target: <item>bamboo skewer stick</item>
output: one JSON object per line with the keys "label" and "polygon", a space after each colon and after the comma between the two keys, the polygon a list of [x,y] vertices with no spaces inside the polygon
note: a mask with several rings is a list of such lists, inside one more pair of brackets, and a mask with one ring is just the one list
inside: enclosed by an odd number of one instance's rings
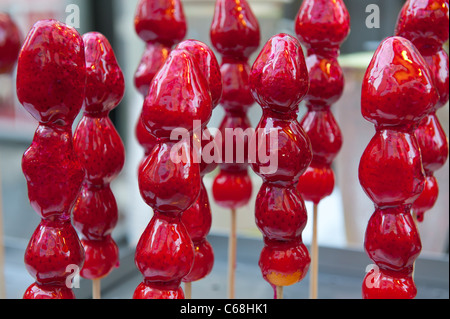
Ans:
{"label": "bamboo skewer stick", "polygon": [[3,231],[3,214],[2,197],[1,178],[1,174],[0,176],[0,299],[6,299],[5,275],[4,273],[5,269],[4,267],[5,261],[4,254],[5,254],[4,250]]}
{"label": "bamboo skewer stick", "polygon": [[276,299],[283,299],[283,286],[276,286]]}
{"label": "bamboo skewer stick", "polygon": [[92,285],[93,299],[101,299],[101,284],[100,279],[93,279],[92,281]]}
{"label": "bamboo skewer stick", "polygon": [[228,299],[234,299],[235,295],[235,278],[236,256],[236,210],[231,208],[231,216],[230,233],[229,237],[228,258]]}
{"label": "bamboo skewer stick", "polygon": [[311,248],[311,269],[310,292],[310,299],[317,299],[318,291],[318,254],[317,231],[317,221],[318,205],[314,203],[313,208],[313,230]]}
{"label": "bamboo skewer stick", "polygon": [[190,282],[185,282],[184,285],[185,289],[184,293],[185,295],[185,299],[192,299],[192,283]]}

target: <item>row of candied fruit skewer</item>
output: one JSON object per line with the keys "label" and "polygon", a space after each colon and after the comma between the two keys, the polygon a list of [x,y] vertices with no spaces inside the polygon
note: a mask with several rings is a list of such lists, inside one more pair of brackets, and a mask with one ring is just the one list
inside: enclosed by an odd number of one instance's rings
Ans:
{"label": "row of candied fruit skewer", "polygon": [[[296,37],[283,33],[271,36],[250,68],[249,57],[260,45],[259,23],[246,0],[217,0],[210,31],[212,46],[223,57],[220,64],[211,48],[197,40],[183,40],[188,30],[180,0],[154,1],[140,0],[134,20],[136,33],[145,43],[145,50],[134,77],[135,86],[145,100],[135,128],[136,136],[145,153],[138,170],[138,183],[142,198],[152,208],[153,214],[136,247],[135,263],[144,278],[134,292],[133,298],[185,298],[181,282],[189,283],[202,279],[211,272],[214,261],[213,249],[207,240],[212,218],[207,190],[201,178],[220,166],[211,190],[217,204],[231,210],[233,221],[236,209],[248,203],[253,189],[247,169],[249,165],[263,182],[256,199],[254,219],[265,240],[259,263],[263,277],[281,298],[281,288],[301,281],[311,267],[311,296],[317,298],[317,238],[313,238],[311,256],[302,240],[302,232],[308,220],[304,200],[313,201],[315,218],[319,202],[334,190],[334,175],[331,166],[343,143],[340,129],[329,108],[342,96],[344,85],[343,73],[337,61],[340,46],[350,31],[350,20],[343,1],[304,0],[295,20]],[[122,170],[125,158],[124,145],[108,115],[123,99],[124,79],[108,39],[94,31],[81,36],[74,28],[54,20],[41,20],[32,27],[20,51],[17,69],[17,95],[21,104],[39,123],[32,144],[24,154],[22,164],[31,205],[42,219],[31,238],[25,254],[25,265],[35,281],[24,294],[24,298],[75,298],[68,282],[71,264],[79,268],[83,277],[96,281],[108,275],[119,262],[119,250],[111,235],[118,219],[118,209],[110,184]],[[367,69],[362,86],[361,109],[364,118],[374,124],[376,132],[362,155],[359,168],[360,184],[376,207],[368,224],[364,246],[368,255],[380,269],[367,274],[362,286],[363,298],[414,298],[417,292],[413,279],[414,263],[422,248],[416,224],[433,205],[438,195],[438,185],[433,173],[446,163],[448,152],[447,140],[435,112],[448,101],[448,57],[442,46],[448,39],[448,0],[426,1],[408,0],[399,15],[395,36],[385,39],[376,51]],[[246,113],[255,101],[262,107],[262,118],[251,136],[236,136],[245,146],[244,160],[226,160],[224,142],[210,135],[207,125],[215,107],[221,103],[226,113],[218,131],[225,139],[231,129],[252,127]],[[222,157],[220,164],[205,161],[193,140],[201,146],[212,141]],[[235,256],[230,252],[230,298],[234,298],[234,278]],[[259,160],[270,151],[277,151],[276,165]],[[301,100],[306,102],[307,112],[300,122],[296,119]],[[84,113],[73,135],[71,126],[82,108]],[[174,139],[173,132],[181,128],[188,134]],[[253,162],[248,145],[257,145]],[[230,236],[230,247],[237,245],[234,232]],[[305,59],[301,44],[308,50]]]}

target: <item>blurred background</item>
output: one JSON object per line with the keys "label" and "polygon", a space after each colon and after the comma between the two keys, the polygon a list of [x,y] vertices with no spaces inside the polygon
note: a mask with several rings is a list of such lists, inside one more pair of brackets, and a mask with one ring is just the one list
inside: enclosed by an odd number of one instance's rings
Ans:
{"label": "blurred background", "polygon": [[[362,118],[360,111],[361,80],[374,51],[383,38],[393,35],[398,13],[403,5],[404,0],[345,0],[351,19],[351,33],[341,48],[340,63],[344,70],[346,84],[343,96],[332,108],[343,134],[344,144],[334,163],[336,185],[334,193],[319,204],[318,239],[320,246],[363,251],[363,239],[367,222],[374,210],[373,204],[364,193],[359,183],[357,175],[360,156],[374,133],[373,126]],[[112,236],[127,246],[133,248],[151,217],[152,211],[141,199],[137,185],[137,166],[144,153],[134,137],[134,127],[142,106],[143,98],[134,87],[133,76],[144,50],[144,44],[136,35],[133,22],[137,0],[39,0],[0,0],[0,12],[8,12],[19,27],[24,38],[31,27],[37,20],[52,18],[65,22],[72,12],[69,5],[75,4],[80,10],[79,34],[91,31],[101,32],[109,39],[126,79],[126,92],[121,104],[110,114],[126,146],[126,164],[120,175],[112,184],[120,210],[120,220]],[[31,208],[28,201],[26,183],[21,170],[21,156],[30,144],[37,124],[19,104],[15,95],[15,70],[11,75],[0,74],[0,160],[1,196],[0,202],[3,224],[3,242],[6,247],[14,247],[23,252],[33,231],[39,222],[39,217]],[[419,226],[423,247],[422,254],[448,258],[449,194],[449,161],[436,174],[440,189],[440,195],[436,204]],[[302,0],[248,0],[261,26],[261,48],[272,35],[282,32],[294,35],[294,19]],[[188,26],[187,38],[199,39],[210,46],[209,29],[212,20],[215,0],[182,0]],[[262,239],[254,220],[254,201],[261,182],[259,177],[252,175],[254,188],[252,201],[245,207],[238,210],[238,235],[242,238]],[[213,213],[213,224],[210,235],[227,235],[229,226],[229,212],[217,206],[210,195]],[[365,12],[369,4],[376,4],[380,10],[380,28],[367,28],[365,21],[370,12]],[[447,136],[449,132],[449,109],[448,104],[437,112]],[[261,115],[260,107],[255,104],[248,113],[253,126],[257,125]],[[224,114],[221,107],[216,107],[209,127],[218,127]],[[308,224],[303,234],[304,243],[309,244],[311,239],[311,223]],[[217,171],[205,176],[205,183],[209,190]],[[250,58],[250,64],[257,57],[258,51]],[[301,104],[299,116],[303,114],[305,107]],[[312,203],[307,203],[308,212],[312,211]],[[31,281],[29,275],[25,273],[26,280]]]}

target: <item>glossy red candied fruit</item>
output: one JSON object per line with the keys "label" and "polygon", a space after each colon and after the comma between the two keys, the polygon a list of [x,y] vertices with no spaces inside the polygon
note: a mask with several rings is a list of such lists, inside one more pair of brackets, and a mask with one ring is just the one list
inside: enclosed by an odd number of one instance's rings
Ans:
{"label": "glossy red candied fruit", "polygon": [[191,238],[194,242],[202,240],[207,236],[211,227],[212,223],[211,209],[206,188],[202,180],[199,195],[195,203],[189,208],[182,213],[181,219],[187,230]]}
{"label": "glossy red candied fruit", "polygon": [[137,5],[134,22],[135,30],[139,37],[144,41],[148,43],[154,42],[158,42],[170,47],[183,39],[187,31],[187,27],[182,4],[180,0],[162,0],[158,1],[146,0],[140,0]]}
{"label": "glossy red candied fruit", "polygon": [[85,172],[85,178],[94,184],[103,185],[108,184],[117,177],[123,167],[125,159],[125,151],[123,142],[120,136],[111,120],[108,116],[104,116],[96,117],[86,112],[78,124],[74,134],[74,149]]}
{"label": "glossy red candied fruit", "polygon": [[[198,150],[189,145],[195,132],[198,128],[193,121],[197,120],[201,121],[200,131],[205,128],[212,111],[212,103],[207,80],[201,72],[193,55],[183,49],[174,49],[164,65],[157,73],[145,100],[142,113],[145,127],[152,135],[160,137],[158,143],[140,165],[138,179],[141,195],[146,203],[153,209],[154,214],[141,237],[136,248],[135,263],[144,278],[143,282],[136,288],[133,298],[185,298],[179,285],[182,279],[188,275],[194,265],[194,245],[186,228],[181,220],[182,213],[195,204],[200,194],[202,183],[199,164],[196,160]],[[182,136],[176,134],[175,138],[170,136],[170,127],[181,126],[185,129]],[[154,121],[153,114],[164,116],[164,121]],[[174,89],[176,94],[171,96]]]}
{"label": "glossy red candied fruit", "polygon": [[73,150],[72,133],[72,124],[81,108],[85,91],[86,76],[84,46],[82,39],[75,29],[55,20],[42,20],[35,23],[28,34],[19,55],[17,71],[17,94],[20,102],[39,122],[32,144],[25,152],[22,159],[22,169],[27,182],[30,204],[42,219],[32,236],[25,252],[25,265],[30,274],[35,278],[36,283],[31,285],[24,294],[24,298],[74,298],[66,282],[70,273],[67,266],[74,265],[81,269],[85,256],[84,251],[77,234],[70,221],[71,210],[83,180],[83,170]]}
{"label": "glossy red candied fruit", "polygon": [[191,270],[194,260],[194,249],[190,237],[179,216],[171,217],[156,211],[155,214],[144,231],[136,247],[135,264],[143,275],[146,282],[157,282],[172,283],[176,287],[181,281]]}
{"label": "glossy red candied fruit", "polygon": [[433,80],[421,55],[409,40],[401,37],[391,37],[384,40],[375,52],[364,77],[362,89],[361,108],[363,116],[375,125],[376,132],[361,156],[359,168],[359,178],[362,188],[374,203],[376,209],[368,224],[365,237],[365,251],[378,267],[366,275],[362,288],[363,298],[414,298],[417,292],[412,275],[414,262],[421,250],[420,237],[411,213],[412,205],[424,188],[425,179],[419,147],[414,132],[419,123],[433,108],[439,97],[433,86]]}
{"label": "glossy red candied fruit", "polygon": [[148,284],[145,282],[141,282],[136,289],[133,295],[133,299],[183,299],[185,298],[183,290],[180,286],[172,287],[174,285],[157,284],[152,282]]}
{"label": "glossy red candied fruit", "polygon": [[407,0],[399,14],[395,30],[395,34],[408,39],[416,46],[419,51],[428,55],[427,52],[435,52],[441,48],[443,44],[449,39],[449,30],[448,26],[449,20],[449,7],[448,0]]}
{"label": "glossy red candied fruit", "polygon": [[70,220],[47,219],[43,219],[34,232],[28,244],[24,258],[26,268],[31,275],[35,278],[37,283],[41,285],[53,284],[58,285],[65,285],[67,277],[72,274],[71,270],[66,266],[71,265],[76,265],[80,270],[84,262],[85,253],[75,230],[72,226]]}
{"label": "glossy red candied fruit", "polygon": [[83,179],[83,171],[76,155],[73,151],[73,147],[71,127],[67,126],[61,127],[56,126],[52,127],[43,125],[39,125],[35,133],[32,144],[25,152],[22,158],[22,169],[27,182],[28,194],[31,206],[42,218],[59,217],[70,218],[70,211],[78,193]]}
{"label": "glossy red candied fruit", "polygon": [[306,64],[308,69],[310,86],[305,98],[307,110],[300,123],[310,139],[313,153],[312,163],[301,177],[297,187],[304,199],[317,204],[324,198],[333,192],[335,179],[331,166],[333,161],[342,147],[342,135],[338,124],[331,111],[331,106],[341,97],[344,87],[344,77],[343,72],[337,60],[342,42],[346,39],[350,31],[350,16],[343,1],[311,1],[307,0],[302,3],[295,20],[295,31],[298,38],[307,48]]}
{"label": "glossy red candied fruit", "polygon": [[82,233],[85,238],[93,240],[99,240],[111,234],[118,221],[118,210],[116,201],[113,193],[110,187],[96,185],[85,181],[82,185],[81,189],[74,206],[72,215],[72,221],[75,228]]}
{"label": "glossy red candied fruit", "polygon": [[0,12],[0,32],[2,35],[0,42],[0,74],[8,74],[12,72],[16,64],[21,46],[21,33],[18,27],[9,14]]}
{"label": "glossy red candied fruit", "polygon": [[118,64],[112,48],[107,38],[99,32],[90,32],[83,35],[83,39],[85,47],[86,67],[87,73],[86,94],[83,106],[85,112],[96,116],[105,115],[119,104],[123,97],[125,89],[124,76]]}
{"label": "glossy red candied fruit", "polygon": [[182,222],[185,226],[194,246],[194,262],[191,271],[181,280],[184,282],[192,282],[197,281],[207,276],[212,270],[214,263],[214,253],[211,245],[206,238],[209,233],[211,227],[212,221],[211,209],[207,191],[202,180],[200,193],[196,202],[188,209],[183,212],[181,219]]}
{"label": "glossy red candied fruit", "polygon": [[409,134],[389,129],[383,129],[376,132],[375,136],[371,139],[361,157],[359,169],[359,179],[362,187],[371,200],[381,207],[395,205],[412,204],[422,191],[424,186],[424,176],[422,167],[420,150],[416,140]]}
{"label": "glossy red candied fruit", "polygon": [[259,54],[252,67],[250,78],[250,85],[253,96],[255,100],[264,109],[270,109],[271,111],[280,113],[280,117],[293,111],[297,111],[298,105],[308,91],[309,87],[309,83],[308,72],[300,43],[289,35],[285,34],[280,34],[271,38],[262,49]]}
{"label": "glossy red candied fruit", "polygon": [[292,285],[304,279],[308,271],[310,263],[310,257],[305,245],[300,241],[273,241],[269,244],[266,240],[259,259],[259,265],[264,279],[274,286],[287,286]]}
{"label": "glossy red candied fruit", "polygon": [[[219,129],[221,134],[216,134],[215,144],[221,152],[220,163],[220,173],[216,176],[212,187],[214,199],[219,206],[232,209],[238,208],[247,204],[252,194],[252,184],[248,172],[248,144],[249,136],[248,131],[251,127],[247,114],[248,109],[255,103],[250,90],[249,82],[250,66],[248,62],[250,55],[256,51],[260,43],[260,30],[259,23],[250,6],[246,0],[234,0],[228,1],[216,0],[213,18],[210,29],[210,35],[212,46],[222,55],[221,71],[223,90],[220,103],[226,112]],[[244,134],[238,134],[240,129]],[[226,144],[228,140],[228,152]]]}
{"label": "glossy red candied fruit", "polygon": [[[256,146],[251,167],[264,180],[256,198],[255,209],[256,224],[263,235],[265,244],[260,256],[259,264],[264,279],[274,286],[289,286],[303,279],[308,269],[310,262],[309,254],[302,241],[302,233],[307,221],[307,214],[303,199],[296,188],[300,177],[309,165],[312,159],[310,140],[297,121],[297,110],[299,104],[306,94],[309,86],[307,69],[300,43],[297,39],[289,35],[281,33],[270,38],[261,51],[253,65],[250,78],[250,84],[253,96],[263,109],[262,117],[250,143]],[[266,159],[268,152],[274,155]]]}
{"label": "glossy red candied fruit", "polygon": [[117,177],[123,167],[125,158],[125,151],[123,143],[108,114],[119,104],[123,97],[125,88],[123,75],[115,57],[112,47],[104,35],[97,32],[91,32],[83,35],[85,47],[87,78],[86,94],[83,106],[84,114],[77,127],[74,136],[74,149],[77,154],[85,173],[85,179],[73,210],[73,224],[83,235],[82,243],[85,250],[85,262],[80,274],[83,278],[96,279],[106,276],[118,263],[118,246],[110,236],[118,220],[118,210],[116,201],[109,184]]}
{"label": "glossy red candied fruit", "polygon": [[222,95],[222,79],[221,75],[220,66],[214,53],[206,44],[202,42],[197,40],[189,39],[181,42],[177,45],[175,49],[183,49],[191,53],[196,61],[201,73],[203,74],[208,84],[209,89],[212,101],[212,108],[214,109],[219,103],[220,99]]}
{"label": "glossy red candied fruit", "polygon": [[119,249],[116,243],[112,238],[110,234],[99,240],[82,239],[81,241],[85,251],[85,261],[81,270],[80,274],[83,278],[92,279],[99,279],[108,275],[112,269],[119,267]]}
{"label": "glossy red candied fruit", "polygon": [[295,32],[301,43],[307,44],[307,50],[311,49],[315,52],[320,51],[333,51],[338,50],[339,46],[347,37],[350,29],[350,17],[343,0],[330,1],[326,0],[304,0],[295,19]]}
{"label": "glossy red candied fruit", "polygon": [[210,30],[210,36],[212,44],[223,57],[227,57],[234,58],[238,60],[248,59],[251,54],[258,48],[260,41],[260,30],[258,21],[246,0],[216,0],[214,14]]}
{"label": "glossy red candied fruit", "polygon": [[72,289],[67,288],[65,284],[61,285],[56,284],[52,285],[53,284],[48,284],[42,285],[38,283],[34,283],[28,287],[23,296],[23,299],[75,299],[75,295]]}
{"label": "glossy red candied fruit", "polygon": [[411,206],[401,206],[393,208],[377,209],[370,219],[366,230],[364,247],[368,255],[377,265],[376,273],[372,272],[367,273],[362,286],[362,293],[364,298],[369,299],[411,299],[416,296],[417,290],[412,277],[414,262],[420,253],[421,249],[421,243],[419,234],[414,221],[410,213]]}
{"label": "glossy red candied fruit", "polygon": [[244,206],[248,203],[252,193],[252,183],[247,171],[230,172],[222,170],[218,174],[215,179],[212,188],[214,199],[221,207],[233,209]]}
{"label": "glossy red candied fruit", "polygon": [[391,37],[384,40],[375,52],[366,72],[362,88],[361,109],[364,118],[377,126],[411,126],[421,120],[434,106],[438,99],[429,70],[423,58],[411,42],[401,37]]}
{"label": "glossy red candied fruit", "polygon": [[411,274],[414,262],[421,250],[421,241],[417,229],[414,224],[414,221],[410,213],[410,207],[406,206],[397,206],[382,209],[378,208],[371,217],[368,224],[365,236],[364,246],[368,255],[380,268],[407,274]]}
{"label": "glossy red candied fruit", "polygon": [[[148,0],[140,0],[137,6],[135,14],[135,29],[139,36],[146,42],[146,46],[140,62],[134,75],[134,85],[144,98],[147,96],[150,85],[155,75],[166,61],[173,46],[184,38],[187,30],[182,4],[179,0],[165,0],[157,2]],[[145,156],[148,156],[152,149],[158,142],[157,138],[148,132],[145,128],[140,115],[136,124],[135,133],[137,140],[144,150]]]}
{"label": "glossy red candied fruit", "polygon": [[256,224],[265,237],[286,241],[291,241],[300,238],[307,222],[306,208],[303,200],[300,195],[293,186],[289,187],[274,185],[266,182],[262,184],[261,188],[257,196],[255,205],[258,207],[255,211],[255,216]]}
{"label": "glossy red candied fruit", "polygon": [[428,65],[430,72],[434,79],[434,84],[439,94],[439,101],[435,106],[435,110],[436,110],[444,106],[449,100],[449,57],[447,53],[443,47],[436,52],[431,55],[425,55],[421,51],[421,53]]}
{"label": "glossy red candied fruit", "polygon": [[[199,74],[199,69],[192,66],[195,62],[191,56],[186,50],[172,50],[165,63],[154,77],[147,96],[144,101],[141,120],[148,131],[155,136],[160,138],[169,139],[174,129],[184,129],[190,132],[194,129],[194,120],[198,120],[205,126],[211,117],[212,107],[211,97],[208,90],[208,86],[205,78]],[[190,99],[189,103],[186,102],[189,97]]]}
{"label": "glossy red candied fruit", "polygon": [[170,51],[170,47],[158,42],[147,43],[145,49],[140,62],[135,72],[134,77],[134,83],[140,94],[144,97],[148,94],[149,87],[151,82],[153,78],[165,61],[169,55]]}
{"label": "glossy red candied fruit", "polygon": [[[296,113],[292,112],[290,117],[283,118],[286,114],[265,110],[261,119],[256,128],[256,132],[251,141],[251,152],[255,154],[249,157],[252,159],[251,166],[254,172],[266,181],[281,184],[285,186],[297,185],[300,177],[310,165],[312,158],[311,142],[296,119]],[[272,140],[277,137],[277,141]]]}
{"label": "glossy red candied fruit", "polygon": [[26,110],[32,114],[38,121],[45,124],[49,123],[61,125],[71,125],[78,114],[83,102],[86,83],[86,76],[84,48],[83,40],[76,30],[55,20],[40,20],[31,28],[20,52],[17,70],[17,97]]}
{"label": "glossy red candied fruit", "polygon": [[178,163],[174,163],[171,158],[172,148],[175,142],[158,144],[151,153],[142,163],[140,167],[138,179],[141,195],[146,203],[155,210],[168,214],[179,215],[185,210],[192,206],[196,200],[200,191],[201,179],[198,164],[194,162],[193,156],[190,152],[187,143],[182,143],[181,148],[187,157]]}
{"label": "glossy red candied fruit", "polygon": [[249,75],[251,69],[247,62],[235,61],[231,59],[228,62],[225,57],[221,66],[221,70],[223,86],[223,91],[220,103],[226,111],[232,113],[234,112],[239,113],[241,112],[246,113],[253,104],[254,100],[251,93],[249,85]]}
{"label": "glossy red candied fruit", "polygon": [[422,162],[426,175],[424,191],[414,203],[413,210],[419,221],[423,220],[424,213],[433,207],[438,197],[438,185],[433,173],[444,165],[448,157],[448,140],[436,114],[437,110],[448,102],[449,94],[449,60],[448,55],[442,46],[449,36],[448,26],[449,22],[449,10],[448,1],[406,1],[398,17],[396,29],[396,35],[402,36],[410,40],[424,57],[434,81],[434,85],[439,95],[439,99],[434,108],[419,124],[415,131],[415,135],[418,141],[422,156]]}

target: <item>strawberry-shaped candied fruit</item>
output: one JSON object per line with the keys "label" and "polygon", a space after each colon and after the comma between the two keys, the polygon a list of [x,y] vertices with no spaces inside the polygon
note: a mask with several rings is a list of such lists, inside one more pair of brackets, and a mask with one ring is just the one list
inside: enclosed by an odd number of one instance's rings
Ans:
{"label": "strawberry-shaped candied fruit", "polygon": [[[158,143],[140,165],[138,178],[141,195],[146,203],[153,209],[153,217],[141,236],[136,248],[135,262],[144,279],[135,290],[133,297],[137,299],[146,298],[184,298],[184,293],[180,286],[181,280],[191,271],[194,261],[194,247],[188,232],[181,219],[182,213],[188,209],[196,202],[201,190],[200,166],[196,159],[196,151],[189,145],[194,129],[194,121],[198,119],[204,126],[209,120],[213,109],[207,81],[199,69],[195,59],[187,50],[177,49],[172,51],[167,59],[154,78],[144,102],[142,114],[142,121],[146,129],[158,139]],[[181,128],[189,133],[189,137],[175,139],[171,135],[172,130]]]}
{"label": "strawberry-shaped candied fruit", "polygon": [[55,20],[42,20],[35,23],[28,34],[19,55],[17,71],[17,94],[20,104],[40,122],[31,145],[24,154],[22,160],[22,168],[27,182],[29,199],[32,207],[40,216],[42,220],[31,238],[25,253],[25,264],[27,269],[36,280],[24,293],[24,298],[75,298],[74,294],[67,282],[68,277],[73,271],[68,265],[74,265],[81,269],[84,261],[84,251],[77,234],[71,223],[71,211],[83,180],[83,171],[74,151],[72,139],[72,125],[82,106],[85,94],[86,78],[85,57],[83,40],[75,29]]}
{"label": "strawberry-shaped candied fruit", "polygon": [[78,195],[73,211],[73,223],[76,228],[83,236],[82,241],[85,251],[85,262],[80,274],[86,279],[99,279],[108,275],[113,268],[119,265],[119,250],[111,235],[118,219],[118,210],[116,201],[109,185],[120,172],[124,164],[125,156],[124,146],[120,137],[108,115],[122,100],[124,93],[124,78],[109,41],[101,34],[97,32],[90,32],[83,35],[85,50],[87,77],[86,93],[83,106],[84,112],[74,134],[74,149],[85,172],[85,176],[81,191]]}
{"label": "strawberry-shaped candied fruit", "polygon": [[[187,27],[182,4],[180,0],[163,0],[159,1],[147,0],[140,0],[137,5],[135,14],[134,25],[137,34],[146,45],[143,55],[134,75],[134,85],[144,98],[148,93],[149,87],[153,78],[164,63],[168,56],[174,45],[180,42],[184,38],[187,31]],[[136,138],[144,150],[145,155],[148,155],[157,143],[156,138],[147,132],[139,116],[135,130]]]}
{"label": "strawberry-shaped candied fruit", "polygon": [[361,156],[359,168],[359,179],[362,187],[375,206],[375,211],[370,219],[366,230],[364,246],[367,253],[378,267],[366,274],[362,287],[363,298],[415,298],[417,291],[412,275],[414,262],[421,250],[421,241],[411,214],[412,205],[424,188],[425,178],[422,166],[420,150],[414,132],[421,119],[432,110],[438,99],[431,75],[425,61],[412,43],[407,39],[400,37],[391,37],[384,40],[375,52],[363,80],[361,102],[361,111],[364,118],[375,125],[376,132]]}
{"label": "strawberry-shaped candied fruit", "polygon": [[[195,255],[194,256],[194,264],[189,274],[183,278],[183,282],[192,282],[197,281],[207,276],[212,270],[214,263],[214,257],[213,248],[206,238],[209,233],[212,223],[211,209],[207,191],[202,179],[200,193],[197,200],[190,208],[183,212],[181,219],[187,230],[193,242]],[[218,105],[222,92],[222,82],[219,64],[213,52],[207,45],[200,41],[191,39],[180,42],[175,49],[182,49],[188,51],[193,57],[201,73],[207,82],[212,102],[212,110]],[[204,130],[195,130],[193,137],[200,147],[199,151],[200,163],[200,174],[202,178],[217,167],[216,161],[208,161],[207,163],[201,153],[204,145],[214,142],[211,135],[206,127]]]}
{"label": "strawberry-shaped candied fruit", "polygon": [[12,72],[17,60],[21,46],[21,34],[19,29],[9,14],[0,12],[0,33],[2,36],[0,43],[0,74],[9,74]]}
{"label": "strawberry-shaped candied fruit", "polygon": [[[247,204],[252,194],[252,184],[248,172],[248,160],[246,151],[248,147],[248,135],[236,133],[236,129],[240,129],[245,133],[247,129],[251,129],[251,124],[246,114],[249,108],[253,105],[254,101],[249,88],[249,80],[250,66],[248,62],[249,57],[258,48],[260,41],[260,31],[258,22],[246,0],[216,0],[214,14],[210,30],[211,43],[222,57],[221,70],[223,89],[220,103],[226,112],[219,129],[221,139],[216,139],[217,146],[222,152],[219,174],[215,178],[212,188],[213,196],[217,204],[222,207],[234,210]],[[227,141],[233,140],[233,148],[225,150]],[[230,156],[231,151],[234,156]]]}
{"label": "strawberry-shaped candied fruit", "polygon": [[448,139],[435,112],[449,101],[449,56],[442,46],[449,39],[449,5],[448,0],[432,0],[423,1],[407,0],[399,15],[396,28],[396,35],[404,37],[411,41],[419,51],[429,66],[439,98],[433,109],[419,124],[415,132],[416,137],[421,151],[423,167],[426,175],[425,188],[413,205],[413,211],[419,222],[423,221],[424,213],[433,207],[438,197],[439,192],[438,183],[433,173],[444,165],[448,157]]}
{"label": "strawberry-shaped candied fruit", "polygon": [[339,152],[342,145],[342,137],[340,129],[330,109],[332,105],[340,98],[343,92],[344,84],[343,72],[337,60],[342,42],[346,39],[350,30],[350,20],[348,12],[343,1],[313,0],[304,0],[295,19],[295,32],[301,43],[305,45],[307,52],[306,62],[309,73],[310,87],[306,99],[307,112],[300,122],[303,128],[310,138],[313,152],[313,160],[298,184],[298,188],[304,199],[317,204],[325,197],[330,195],[333,191],[335,182],[334,173],[331,167],[332,162]]}
{"label": "strawberry-shaped candied fruit", "polygon": [[[303,199],[296,187],[302,173],[306,170],[312,159],[312,152],[309,139],[297,120],[298,105],[309,89],[308,73],[300,43],[296,38],[285,34],[279,34],[270,38],[263,48],[253,65],[250,77],[250,86],[255,99],[262,106],[263,114],[251,143],[256,146],[251,167],[264,181],[257,197],[255,207],[256,224],[263,235],[265,245],[261,253],[259,263],[264,279],[274,286],[287,286],[297,283],[305,277],[310,263],[309,253],[302,242],[302,233],[307,221],[307,214]],[[264,156],[268,153],[274,154],[268,159]]]}

